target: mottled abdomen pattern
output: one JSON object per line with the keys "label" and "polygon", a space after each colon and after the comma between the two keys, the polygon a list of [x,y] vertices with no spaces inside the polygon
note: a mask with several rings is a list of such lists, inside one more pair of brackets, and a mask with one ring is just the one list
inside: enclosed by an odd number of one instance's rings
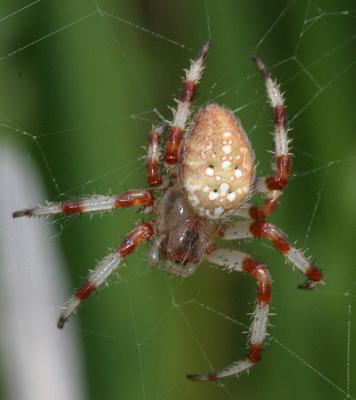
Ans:
{"label": "mottled abdomen pattern", "polygon": [[199,215],[213,219],[217,219],[230,215],[250,197],[253,190],[254,180],[254,155],[246,135],[241,126],[232,113],[217,104],[210,104],[200,110],[194,120],[184,146],[179,172],[180,181],[190,203]]}

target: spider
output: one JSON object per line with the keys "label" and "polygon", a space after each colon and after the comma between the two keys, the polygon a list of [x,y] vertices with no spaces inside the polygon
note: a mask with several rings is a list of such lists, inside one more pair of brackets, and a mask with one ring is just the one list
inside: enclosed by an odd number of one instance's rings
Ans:
{"label": "spider", "polygon": [[[268,322],[271,287],[271,278],[266,266],[240,251],[220,248],[216,245],[216,238],[235,240],[247,238],[266,238],[306,279],[298,288],[312,289],[322,282],[322,273],[298,250],[289,244],[285,234],[265,219],[275,210],[290,173],[290,162],[288,133],[283,95],[261,60],[256,57],[252,57],[264,80],[268,97],[273,109],[274,129],[274,162],[271,177],[255,177],[255,156],[248,139],[240,123],[229,110],[217,104],[208,104],[200,109],[190,121],[192,99],[204,68],[204,62],[210,43],[206,42],[185,73],[181,95],[173,112],[172,123],[156,125],[148,135],[148,149],[146,163],[146,173],[149,189],[132,190],[122,194],[107,196],[95,196],[17,211],[13,213],[13,217],[38,217],[60,214],[68,215],[109,211],[118,208],[139,206],[144,214],[151,214],[151,219],[135,226],[122,241],[118,248],[101,260],[75,293],[64,306],[58,321],[58,328],[62,329],[67,320],[84,300],[88,298],[121,265],[123,260],[142,242],[149,241],[151,245],[148,254],[150,266],[158,266],[180,277],[186,277],[192,274],[203,259],[228,271],[244,272],[254,278],[257,284],[256,304],[250,329],[248,353],[246,358],[215,371],[186,376],[195,381],[209,381],[242,373],[259,362]],[[162,135],[166,137],[164,160],[164,175],[160,172],[161,150],[160,143]],[[248,202],[254,194],[260,194],[265,198],[261,207]]]}

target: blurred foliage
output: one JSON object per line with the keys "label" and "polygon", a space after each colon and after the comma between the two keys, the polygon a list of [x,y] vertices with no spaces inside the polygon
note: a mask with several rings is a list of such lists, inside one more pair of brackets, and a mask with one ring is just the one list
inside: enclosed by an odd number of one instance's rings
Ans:
{"label": "blurred foliage", "polygon": [[[258,241],[241,246],[269,265],[274,281],[272,326],[262,361],[249,375],[228,379],[219,384],[189,382],[183,375],[223,366],[245,355],[246,329],[240,323],[248,325],[253,305],[254,284],[248,277],[225,273],[204,264],[190,280],[182,281],[147,268],[143,249],[131,256],[119,277],[86,304],[69,324],[79,330],[85,351],[87,379],[92,399],[277,399],[341,399],[346,397],[334,385],[346,391],[348,303],[355,305],[355,290],[346,296],[355,279],[355,240],[356,158],[355,89],[355,2],[350,0],[316,2],[305,0],[267,2],[234,0],[214,1],[112,0],[42,1],[22,10],[27,2],[3,0],[0,7],[0,24],[3,33],[0,39],[1,133],[22,144],[24,157],[35,157],[41,167],[50,201],[96,193],[118,192],[145,186],[143,159],[146,134],[158,117],[156,110],[168,119],[180,86],[182,72],[204,41],[211,35],[212,45],[196,105],[218,102],[237,112],[256,150],[259,174],[268,174],[270,164],[272,121],[262,81],[249,57],[255,52],[264,60],[286,93],[293,146],[293,176],[280,206],[271,220],[287,232],[291,241],[310,251],[324,271],[326,286],[311,293],[295,290],[300,279],[266,242]],[[56,222],[67,261],[74,288],[87,272],[141,217],[134,211],[126,210],[95,218],[58,218]],[[355,343],[351,341],[351,361],[356,359]],[[5,129],[6,124],[18,127],[18,132]],[[6,19],[1,17],[22,9]],[[350,387],[355,389],[354,375]]]}

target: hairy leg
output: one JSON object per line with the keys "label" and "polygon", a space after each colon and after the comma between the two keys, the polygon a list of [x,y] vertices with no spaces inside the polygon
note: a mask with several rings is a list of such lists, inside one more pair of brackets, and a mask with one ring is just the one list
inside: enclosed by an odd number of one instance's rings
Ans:
{"label": "hairy leg", "polygon": [[150,190],[143,189],[141,190],[134,190],[118,195],[105,196],[97,195],[85,198],[55,203],[50,203],[46,206],[40,206],[33,208],[16,211],[13,214],[13,218],[24,217],[44,217],[57,214],[67,215],[88,213],[105,212],[118,208],[125,208],[133,206],[139,206],[144,207],[153,205],[153,196]]}
{"label": "hairy leg", "polygon": [[282,192],[288,180],[290,169],[288,130],[286,120],[286,113],[283,96],[277,83],[271,78],[270,74],[260,58],[254,57],[253,59],[265,81],[267,95],[273,108],[274,128],[274,162],[273,166],[274,174],[268,177],[262,177],[257,179],[257,192],[266,194],[266,198],[262,207],[252,207],[249,211],[250,217],[257,219],[262,219],[273,212],[277,205],[278,199]]}
{"label": "hairy leg", "polygon": [[181,96],[178,100],[177,106],[173,113],[173,120],[167,141],[165,153],[165,160],[166,166],[172,166],[176,164],[178,160],[179,152],[183,139],[183,135],[190,113],[190,108],[193,97],[204,67],[204,60],[210,45],[207,41],[203,46],[195,60],[192,61],[190,68],[186,71]]}
{"label": "hairy leg", "polygon": [[147,181],[150,187],[159,187],[163,181],[162,177],[159,173],[159,162],[161,150],[159,139],[162,134],[168,125],[165,124],[161,124],[153,128],[153,129],[148,135],[148,147],[146,163],[146,171]]}
{"label": "hairy leg", "polygon": [[248,357],[233,363],[222,369],[202,374],[189,374],[188,378],[197,381],[211,381],[226,377],[233,375],[238,375],[243,372],[247,371],[260,360],[260,355],[266,334],[268,320],[271,286],[271,279],[266,266],[250,258],[247,254],[237,251],[233,251],[225,249],[216,249],[207,256],[207,260],[230,271],[244,272],[256,279],[257,285],[257,292],[256,305],[251,326],[250,328]]}
{"label": "hairy leg", "polygon": [[227,225],[221,228],[219,232],[224,239],[231,240],[250,238],[265,238],[270,241],[277,250],[300,272],[308,279],[297,287],[307,289],[312,289],[322,282],[322,272],[316,267],[304,256],[303,252],[290,245],[285,234],[278,228],[269,222],[261,220],[251,221],[239,221],[231,225]]}
{"label": "hairy leg", "polygon": [[73,297],[64,305],[62,314],[61,314],[57,324],[58,328],[62,329],[66,321],[74,311],[78,308],[82,301],[86,299],[101,285],[105,282],[108,278],[118,267],[121,263],[123,259],[127,257],[130,253],[134,251],[141,242],[150,239],[154,232],[152,225],[146,222],[138,225],[125,237],[118,248],[114,251],[108,254],[105,258],[101,260],[75,293]]}

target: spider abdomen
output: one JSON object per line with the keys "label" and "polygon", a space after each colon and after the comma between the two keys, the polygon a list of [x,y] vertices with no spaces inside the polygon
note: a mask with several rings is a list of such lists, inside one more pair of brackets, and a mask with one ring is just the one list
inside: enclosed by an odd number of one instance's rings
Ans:
{"label": "spider abdomen", "polygon": [[194,120],[189,133],[184,143],[179,170],[180,181],[190,203],[194,209],[199,215],[213,219],[219,219],[230,215],[245,202],[251,196],[254,185],[254,155],[247,137],[240,124],[231,112],[216,104],[210,104],[200,110]]}

